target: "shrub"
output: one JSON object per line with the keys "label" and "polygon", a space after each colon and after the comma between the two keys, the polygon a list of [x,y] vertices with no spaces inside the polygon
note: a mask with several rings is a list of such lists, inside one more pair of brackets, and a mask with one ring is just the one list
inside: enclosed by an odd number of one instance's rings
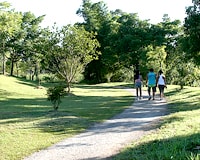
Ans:
{"label": "shrub", "polygon": [[61,102],[61,97],[65,97],[64,96],[66,93],[65,89],[66,87],[62,85],[57,86],[51,87],[47,90],[47,96],[48,96],[47,100],[51,101],[51,102],[53,105],[54,110],[57,111],[59,106]]}

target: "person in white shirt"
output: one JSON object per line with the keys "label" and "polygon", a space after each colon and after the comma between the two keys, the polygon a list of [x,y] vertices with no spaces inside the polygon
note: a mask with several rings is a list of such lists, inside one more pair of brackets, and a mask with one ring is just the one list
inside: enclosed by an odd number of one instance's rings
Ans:
{"label": "person in white shirt", "polygon": [[164,88],[167,88],[166,81],[166,79],[164,75],[162,70],[161,69],[158,73],[157,80],[157,85],[159,89],[159,93],[160,99],[161,101],[164,97]]}

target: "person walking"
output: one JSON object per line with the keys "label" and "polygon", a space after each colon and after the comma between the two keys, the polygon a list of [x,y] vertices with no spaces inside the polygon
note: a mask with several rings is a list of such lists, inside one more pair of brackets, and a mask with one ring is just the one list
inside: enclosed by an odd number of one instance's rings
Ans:
{"label": "person walking", "polygon": [[159,92],[160,100],[162,100],[164,96],[164,88],[168,87],[166,86],[166,82],[165,77],[162,70],[161,69],[158,73],[157,80],[157,85],[159,89]]}
{"label": "person walking", "polygon": [[[153,100],[155,100],[156,85],[156,73],[155,75],[154,70],[152,67],[149,71],[149,73],[148,73],[146,78],[146,82],[148,89],[148,93],[149,97],[148,100],[151,100],[152,97],[153,95]],[[152,95],[151,97],[151,89],[152,91]]]}
{"label": "person walking", "polygon": [[136,70],[134,77],[134,81],[136,90],[136,94],[137,100],[142,99],[142,75],[141,75],[139,70]]}

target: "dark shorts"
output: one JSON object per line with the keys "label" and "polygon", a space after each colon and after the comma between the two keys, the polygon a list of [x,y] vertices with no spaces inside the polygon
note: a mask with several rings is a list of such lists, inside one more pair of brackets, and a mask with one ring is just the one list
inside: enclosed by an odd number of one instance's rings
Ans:
{"label": "dark shorts", "polygon": [[155,92],[156,92],[156,85],[150,85],[152,86],[148,86],[148,90],[150,93],[151,89],[152,87],[152,91]]}
{"label": "dark shorts", "polygon": [[135,84],[135,88],[141,88],[142,86],[142,82],[136,82]]}
{"label": "dark shorts", "polygon": [[158,85],[159,90],[162,94],[164,91],[165,85]]}

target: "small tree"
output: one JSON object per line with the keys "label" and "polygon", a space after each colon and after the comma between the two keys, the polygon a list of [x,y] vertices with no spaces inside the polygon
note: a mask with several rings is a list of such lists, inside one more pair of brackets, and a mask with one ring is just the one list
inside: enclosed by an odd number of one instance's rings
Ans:
{"label": "small tree", "polygon": [[66,94],[65,87],[66,86],[62,86],[61,85],[57,86],[51,87],[47,90],[47,94],[48,98],[47,98],[53,105],[54,111],[57,111],[59,106],[62,101],[61,102],[61,97],[62,97]]}
{"label": "small tree", "polygon": [[53,73],[59,78],[65,81],[66,83],[68,92],[70,93],[70,86],[73,81],[76,77],[78,75],[83,72],[87,64],[91,62],[92,60],[96,60],[100,54],[101,53],[96,50],[100,47],[100,45],[96,38],[96,34],[92,32],[91,33],[86,31],[83,27],[78,26],[74,26],[68,25],[69,26],[64,26],[61,30],[57,30],[54,34],[50,34],[49,41],[47,41],[45,56],[43,61],[43,65],[46,69],[52,73]]}

